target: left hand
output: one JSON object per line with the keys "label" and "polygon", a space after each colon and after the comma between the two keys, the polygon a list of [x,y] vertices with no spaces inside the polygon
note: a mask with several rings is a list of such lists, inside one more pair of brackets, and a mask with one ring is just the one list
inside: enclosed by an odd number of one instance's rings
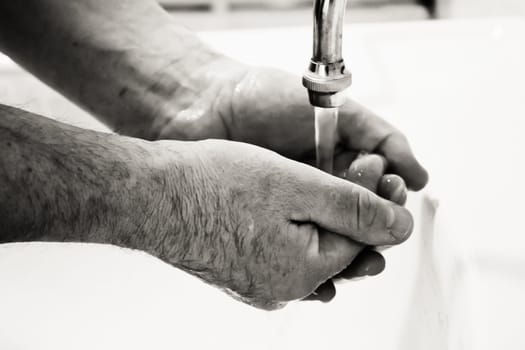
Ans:
{"label": "left hand", "polygon": [[[175,104],[168,104],[161,109],[167,122],[160,123],[160,130],[156,133],[162,139],[197,140],[212,138],[227,139],[254,144],[277,152],[289,158],[310,164],[315,164],[314,124],[313,109],[308,100],[305,88],[301,86],[300,77],[272,68],[251,67],[224,57],[212,61],[208,66],[200,70],[199,88],[191,91],[184,89],[173,97]],[[361,151],[376,153],[385,157],[389,166],[388,172],[397,174],[403,178],[410,189],[419,190],[424,187],[428,179],[427,173],[415,158],[404,135],[388,123],[364,107],[349,99],[345,105],[340,108],[334,160],[334,174],[340,176]]]}

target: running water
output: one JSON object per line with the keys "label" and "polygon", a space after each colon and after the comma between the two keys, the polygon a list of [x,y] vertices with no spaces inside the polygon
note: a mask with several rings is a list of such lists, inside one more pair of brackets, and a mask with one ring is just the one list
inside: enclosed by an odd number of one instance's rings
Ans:
{"label": "running water", "polygon": [[315,107],[315,138],[317,167],[322,170],[329,173],[333,173],[333,164],[335,140],[337,128],[338,110],[337,108],[327,108]]}

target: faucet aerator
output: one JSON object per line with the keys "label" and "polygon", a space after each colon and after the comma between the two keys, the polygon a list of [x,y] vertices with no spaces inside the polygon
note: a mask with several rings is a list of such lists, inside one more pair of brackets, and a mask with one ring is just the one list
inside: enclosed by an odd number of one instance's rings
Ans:
{"label": "faucet aerator", "polygon": [[313,55],[309,66],[303,77],[303,85],[307,88],[310,102],[313,106],[328,108],[338,107],[345,103],[343,91],[351,85],[352,79],[351,73],[346,69],[342,54],[342,33],[346,4],[346,0],[315,0],[314,5],[314,36]]}

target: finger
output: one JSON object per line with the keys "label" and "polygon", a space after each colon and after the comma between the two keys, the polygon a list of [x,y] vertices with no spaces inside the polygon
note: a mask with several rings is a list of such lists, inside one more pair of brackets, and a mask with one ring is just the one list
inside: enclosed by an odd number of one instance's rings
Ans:
{"label": "finger", "polygon": [[353,241],[344,236],[325,231],[319,231],[318,236],[318,264],[323,278],[326,279],[337,274],[349,265],[363,249],[364,245]]}
{"label": "finger", "polygon": [[[411,214],[401,206],[381,198],[363,187],[342,179],[317,171],[317,175],[313,179],[313,183],[301,183],[300,194],[303,205],[291,215],[290,220],[301,222],[310,222],[327,231],[342,235],[367,245],[386,245],[399,244],[407,239],[413,229],[413,220]],[[310,196],[304,196],[304,192],[307,187]]]}
{"label": "finger", "polygon": [[313,293],[302,300],[319,300],[325,302],[329,302],[335,296],[336,292],[333,282],[330,278],[344,269],[351,263],[364,247],[363,245],[352,241],[346,237],[329,232],[317,230],[316,234],[317,240],[313,240],[315,246],[311,247],[311,251],[315,253],[309,257],[308,262],[310,266],[310,275],[320,281],[325,281],[318,286]]}
{"label": "finger", "polygon": [[353,261],[350,265],[334,277],[336,279],[349,279],[368,276],[374,276],[380,273],[384,270],[385,266],[385,260],[383,256],[378,252],[371,249],[372,248],[367,248],[360,253]]}
{"label": "finger", "polygon": [[315,292],[314,292],[308,296],[302,299],[304,301],[320,301],[325,303],[330,301],[335,297],[336,293],[336,289],[334,284],[332,280],[330,279],[322,284],[317,288]]}
{"label": "finger", "polygon": [[357,158],[349,167],[346,178],[356,184],[360,185],[373,192],[377,192],[377,188],[380,180],[384,173],[387,164],[385,158],[379,155],[373,154],[365,154]]}
{"label": "finger", "polygon": [[340,109],[339,118],[339,133],[344,144],[351,149],[356,149],[379,153],[385,156],[391,168],[390,170],[403,178],[411,189],[418,190],[422,189],[428,181],[428,175],[426,171],[416,159],[404,135],[380,117],[353,101],[349,101]]}
{"label": "finger", "polygon": [[346,178],[348,171],[349,164],[352,164],[357,158],[359,153],[352,151],[345,151],[347,150],[341,152],[337,152],[334,158],[333,171],[333,175],[335,175],[342,178]]}
{"label": "finger", "polygon": [[389,174],[383,176],[379,182],[378,191],[377,190],[378,195],[384,198],[394,202],[400,205],[405,205],[407,198],[407,188],[405,183],[403,179],[397,175]]}

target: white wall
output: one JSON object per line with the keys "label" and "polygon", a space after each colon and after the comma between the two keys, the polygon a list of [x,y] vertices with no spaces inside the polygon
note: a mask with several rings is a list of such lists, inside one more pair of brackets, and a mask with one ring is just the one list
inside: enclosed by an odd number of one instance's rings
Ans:
{"label": "white wall", "polygon": [[513,16],[525,16],[525,0],[438,0],[438,13],[439,17],[447,18],[468,17],[466,18],[477,17]]}

